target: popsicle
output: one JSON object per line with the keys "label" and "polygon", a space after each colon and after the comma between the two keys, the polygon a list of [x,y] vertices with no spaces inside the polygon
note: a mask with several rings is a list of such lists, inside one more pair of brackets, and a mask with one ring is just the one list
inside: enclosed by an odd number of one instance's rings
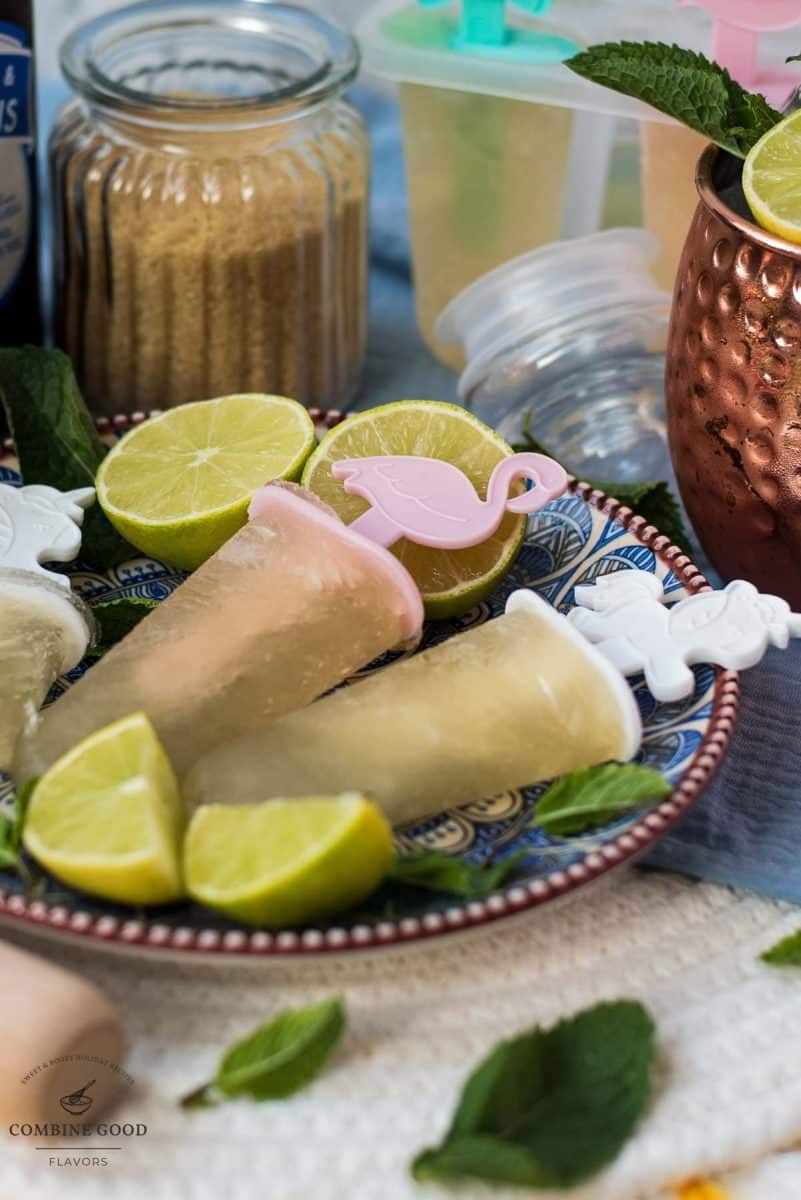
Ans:
{"label": "popsicle", "polygon": [[292,484],[263,488],[252,502],[249,522],[43,715],[39,725],[21,739],[13,773],[18,780],[37,775],[82,738],[117,718],[141,709],[149,715],[178,773],[185,772],[202,752],[243,732],[260,732],[274,717],[307,704],[386,651],[418,639],[423,617],[420,595],[410,575],[391,553],[351,530],[325,505]]}
{"label": "popsicle", "polygon": [[3,694],[0,706],[0,770],[6,770],[11,766],[17,741],[23,730],[34,725],[37,713],[51,686],[59,675],[77,665],[83,657],[90,639],[92,626],[88,610],[66,590],[26,572],[0,570],[0,674]]}
{"label": "popsicle", "polygon": [[0,1019],[6,1032],[3,1053],[3,1078],[0,1084],[0,1121],[19,1140],[42,1144],[42,1139],[26,1139],[18,1126],[28,1122],[64,1124],[96,1121],[131,1079],[121,1068],[125,1060],[123,1033],[119,1017],[106,996],[86,980],[46,960],[5,943],[0,946],[0,973],[4,982],[0,998]]}
{"label": "popsicle", "polygon": [[553,608],[531,591],[518,591],[511,596],[504,615],[390,667],[273,723],[270,728],[220,746],[201,758],[185,779],[185,795],[193,805],[234,797],[238,803],[257,802],[272,797],[294,797],[357,788],[376,800],[393,823],[403,823],[455,805],[462,805],[602,761],[632,759],[641,741],[641,723],[633,695],[621,674]]}
{"label": "popsicle", "polygon": [[95,499],[92,488],[66,493],[39,484],[21,489],[4,483],[0,487],[0,673],[3,695],[0,707],[0,770],[10,766],[18,737],[25,727],[35,722],[37,712],[57,676],[75,666],[82,659],[92,635],[93,623],[88,611],[71,593],[68,577],[42,567],[42,562],[68,562],[77,555],[81,541],[80,529],[85,507]]}

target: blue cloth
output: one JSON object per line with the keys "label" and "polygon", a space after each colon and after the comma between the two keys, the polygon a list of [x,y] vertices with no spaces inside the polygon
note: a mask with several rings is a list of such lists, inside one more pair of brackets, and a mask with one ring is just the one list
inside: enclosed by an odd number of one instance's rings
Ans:
{"label": "blue cloth", "polygon": [[[740,724],[719,774],[685,820],[646,859],[644,864],[690,874],[712,881],[748,888],[801,903],[801,643],[786,652],[771,651],[761,665],[744,675]],[[416,327],[409,259],[408,228],[399,120],[395,102],[360,86],[352,95],[369,123],[373,147],[373,187],[371,209],[370,329],[365,377],[354,407],[363,408],[408,397],[457,400],[457,376],[434,360],[422,341]],[[66,94],[62,85],[47,85],[40,93],[41,124],[47,131],[56,107]]]}

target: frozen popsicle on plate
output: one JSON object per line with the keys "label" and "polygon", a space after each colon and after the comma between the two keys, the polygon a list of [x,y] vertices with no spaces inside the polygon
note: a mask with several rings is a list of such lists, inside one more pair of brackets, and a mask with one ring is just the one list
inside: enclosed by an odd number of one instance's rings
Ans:
{"label": "frozen popsicle on plate", "polygon": [[0,677],[3,694],[0,704],[0,770],[9,768],[21,730],[35,722],[37,712],[57,676],[75,666],[82,658],[92,637],[93,623],[87,609],[71,593],[68,577],[42,566],[42,562],[68,562],[77,555],[81,542],[81,528],[85,507],[94,500],[94,490],[90,488],[65,493],[41,484],[22,488],[0,483]]}
{"label": "frozen popsicle on plate", "polygon": [[0,770],[7,770],[11,766],[17,741],[23,730],[34,725],[37,713],[51,686],[58,676],[76,666],[84,656],[91,637],[92,623],[88,610],[65,589],[32,573],[0,569],[0,675],[3,695],[0,704]]}
{"label": "frozen popsicle on plate", "polygon": [[185,795],[194,804],[234,797],[238,803],[257,802],[273,796],[294,797],[356,788],[375,799],[395,824],[604,761],[632,759],[640,745],[641,724],[634,698],[622,675],[553,608],[530,591],[518,591],[510,598],[504,615],[390,667],[273,723],[270,728],[221,746],[201,758],[185,780]]}
{"label": "frozen popsicle on plate", "polygon": [[251,505],[249,522],[45,713],[38,727],[22,740],[14,771],[18,779],[36,775],[89,733],[136,710],[146,712],[178,773],[185,772],[203,752],[242,733],[262,731],[276,716],[306,705],[383,652],[418,638],[423,617],[421,599],[411,577],[392,554],[351,530],[322,503],[294,485],[275,484],[261,490]]}

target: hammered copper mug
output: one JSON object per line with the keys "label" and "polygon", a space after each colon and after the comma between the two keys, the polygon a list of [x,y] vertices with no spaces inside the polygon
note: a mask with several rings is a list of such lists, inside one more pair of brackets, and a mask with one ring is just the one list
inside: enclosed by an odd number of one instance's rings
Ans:
{"label": "hammered copper mug", "polygon": [[745,578],[801,609],[801,247],[769,234],[733,208],[721,196],[735,184],[741,163],[710,145],[699,161],[696,179],[700,201],[686,241],[677,276],[666,365],[668,431],[672,459],[682,498],[699,538],[711,562],[726,579]]}

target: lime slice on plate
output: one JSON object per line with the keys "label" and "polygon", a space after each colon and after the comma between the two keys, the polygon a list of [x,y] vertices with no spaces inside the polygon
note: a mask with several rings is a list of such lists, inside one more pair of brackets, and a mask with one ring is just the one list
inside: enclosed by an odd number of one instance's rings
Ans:
{"label": "lime slice on plate", "polygon": [[346,910],[369,896],[385,876],[393,859],[392,830],[377,806],[359,794],[349,793],[340,796],[286,800],[277,798],[257,805],[210,805],[198,807],[192,817],[184,845],[184,866],[188,891],[194,899],[247,924],[281,927],[301,924]]}
{"label": "lime slice on plate", "polygon": [[181,878],[179,845],[184,825],[184,811],[174,773],[153,728],[143,712],[122,719],[92,734],[53,764],[34,789],[24,825],[23,842],[30,854],[55,877],[82,891],[127,904],[154,905],[180,899],[184,894]]}
{"label": "lime slice on plate", "polygon": [[306,409],[296,401],[278,396],[242,394],[184,405],[155,417],[130,431],[114,446],[101,465],[96,479],[99,503],[118,532],[142,552],[190,571],[199,566],[245,523],[248,505],[257,489],[274,479],[297,480],[315,442],[314,425]]}
{"label": "lime slice on plate", "polygon": [[801,111],[796,111],[769,130],[749,152],[743,171],[743,187],[747,201],[755,218],[764,229],[795,243],[801,243]]}
{"label": "lime slice on plate", "polygon": [[[406,400],[365,411],[346,419],[326,435],[305,466],[302,481],[349,524],[369,508],[365,500],[347,493],[342,483],[331,477],[331,464],[336,460],[382,455],[410,455],[443,459],[462,470],[484,500],[491,473],[500,460],[513,454],[512,448],[491,429],[459,406],[434,401]],[[428,616],[437,618],[460,614],[485,598],[505,575],[519,550],[526,531],[526,517],[507,513],[495,535],[479,546],[453,552],[414,545],[404,539],[393,545],[392,551],[410,572],[421,591]]]}

